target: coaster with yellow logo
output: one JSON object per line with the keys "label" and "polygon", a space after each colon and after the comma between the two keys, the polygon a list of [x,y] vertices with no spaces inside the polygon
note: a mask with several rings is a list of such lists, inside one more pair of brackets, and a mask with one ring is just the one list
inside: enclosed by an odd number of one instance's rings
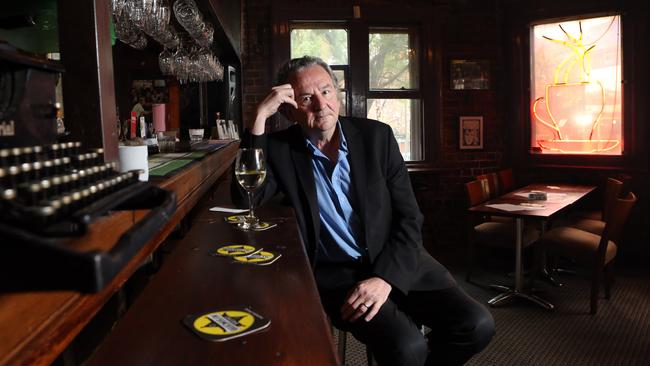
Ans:
{"label": "coaster with yellow logo", "polygon": [[240,263],[259,265],[269,265],[273,263],[282,256],[276,253],[262,250],[246,255],[238,256],[233,257],[234,261]]}
{"label": "coaster with yellow logo", "polygon": [[229,245],[223,246],[217,249],[213,254],[214,255],[231,257],[232,256],[237,256],[248,255],[253,253],[258,250],[258,249],[253,246],[244,244],[236,244],[234,245]]}
{"label": "coaster with yellow logo", "polygon": [[198,315],[188,315],[183,319],[183,323],[192,331],[203,339],[213,341],[223,341],[247,335],[261,330],[266,328],[270,325],[271,321],[265,318],[248,307],[237,309],[224,310]]}

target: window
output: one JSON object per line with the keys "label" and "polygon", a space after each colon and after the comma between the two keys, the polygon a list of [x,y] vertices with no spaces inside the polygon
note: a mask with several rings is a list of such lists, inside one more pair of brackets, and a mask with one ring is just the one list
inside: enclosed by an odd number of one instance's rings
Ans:
{"label": "window", "polygon": [[340,114],[344,116],[349,114],[347,101],[349,93],[346,87],[346,80],[349,60],[348,51],[348,31],[344,29],[320,28],[314,28],[318,25],[306,25],[302,26],[296,25],[291,31],[291,59],[307,55],[319,57],[329,64],[333,71],[338,81],[339,99],[341,103]]}
{"label": "window", "polygon": [[410,161],[422,159],[420,138],[421,134],[421,115],[417,61],[413,38],[408,30],[390,29],[372,30],[369,33],[368,50],[368,66],[369,74],[367,108],[367,117],[388,123],[392,128],[404,159]]}
{"label": "window", "polygon": [[621,49],[620,16],[608,16],[553,23],[533,25],[531,37],[531,149],[534,153],[547,154],[580,154],[621,155],[623,150],[623,130],[621,80]]}
{"label": "window", "polygon": [[357,85],[356,93],[364,96],[366,117],[379,120],[390,125],[394,132],[404,159],[408,161],[418,161],[423,159],[422,146],[422,113],[419,80],[416,31],[406,28],[363,28],[368,37],[367,50],[368,58],[351,61],[349,57],[349,44],[350,30],[343,25],[338,26],[328,23],[312,24],[296,23],[291,25],[290,38],[291,58],[307,55],[317,56],[329,63],[338,78],[342,115],[351,115],[349,107],[350,85],[349,73],[358,70],[368,70],[368,75],[365,75],[366,85]]}

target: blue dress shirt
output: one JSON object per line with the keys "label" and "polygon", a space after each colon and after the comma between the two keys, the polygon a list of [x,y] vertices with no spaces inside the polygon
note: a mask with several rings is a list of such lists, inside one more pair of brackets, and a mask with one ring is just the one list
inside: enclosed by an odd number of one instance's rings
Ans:
{"label": "blue dress shirt", "polygon": [[340,144],[337,161],[332,161],[307,139],[307,145],[312,153],[312,168],[317,191],[320,221],[319,253],[318,260],[322,262],[334,263],[355,261],[360,258],[364,251],[357,240],[361,233],[361,223],[358,216],[354,210],[355,199],[351,184],[350,164],[347,158],[348,152],[347,143],[339,121],[337,127],[340,137]]}

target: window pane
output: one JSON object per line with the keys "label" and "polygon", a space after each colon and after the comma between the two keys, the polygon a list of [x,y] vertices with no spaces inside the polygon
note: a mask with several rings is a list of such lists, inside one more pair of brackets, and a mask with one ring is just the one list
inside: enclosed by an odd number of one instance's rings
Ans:
{"label": "window pane", "polygon": [[331,65],[348,65],[348,37],[346,29],[291,29],[291,58],[301,57],[307,55],[320,57],[327,63]]}
{"label": "window pane", "polygon": [[368,118],[375,119],[388,124],[392,127],[394,133],[404,160],[411,161],[422,160],[420,137],[420,101],[415,99],[367,99],[367,114]]}
{"label": "window pane", "polygon": [[620,16],[609,16],[533,26],[531,53],[532,62],[531,89],[531,145],[535,153],[566,154],[595,154],[618,155],[622,153],[623,138],[622,134],[621,51]]}
{"label": "window pane", "polygon": [[411,59],[414,55],[414,51],[409,46],[409,35],[407,32],[395,33],[382,33],[369,33],[369,85],[370,89],[409,89],[416,88],[417,83],[414,79],[414,74]]}

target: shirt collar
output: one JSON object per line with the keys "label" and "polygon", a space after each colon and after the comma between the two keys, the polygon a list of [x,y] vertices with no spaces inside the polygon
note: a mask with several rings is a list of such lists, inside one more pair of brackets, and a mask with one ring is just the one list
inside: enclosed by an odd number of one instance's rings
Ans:
{"label": "shirt collar", "polygon": [[[339,151],[346,153],[348,152],[347,141],[343,132],[341,125],[340,120],[337,120],[337,125],[336,127],[339,133],[340,138],[340,142]],[[307,146],[313,154],[319,154],[319,156],[323,156],[319,149],[307,138],[305,138],[305,139]]]}

